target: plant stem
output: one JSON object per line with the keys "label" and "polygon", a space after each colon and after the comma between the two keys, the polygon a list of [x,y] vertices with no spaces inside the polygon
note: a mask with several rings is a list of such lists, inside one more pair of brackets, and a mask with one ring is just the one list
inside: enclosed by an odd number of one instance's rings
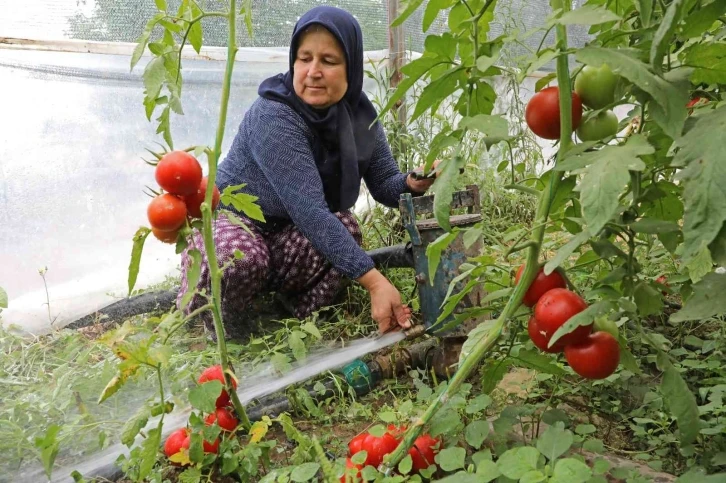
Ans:
{"label": "plant stem", "polygon": [[249,419],[236,392],[232,387],[229,372],[229,360],[226,345],[221,306],[221,286],[222,272],[218,264],[215,248],[212,225],[212,197],[216,178],[218,161],[221,155],[222,143],[224,135],[234,62],[238,48],[236,42],[236,0],[229,0],[227,58],[224,81],[222,88],[222,98],[214,148],[209,159],[209,171],[205,199],[201,206],[201,210],[203,214],[203,233],[205,249],[209,266],[212,295],[212,311],[220,361],[224,375],[226,389],[230,396],[235,410],[245,430],[249,430],[251,426]]}
{"label": "plant stem", "polygon": [[[532,231],[525,268],[519,283],[515,287],[512,295],[499,317],[491,326],[485,336],[476,343],[469,354],[462,354],[457,371],[446,389],[427,409],[424,414],[410,426],[396,450],[384,458],[381,470],[388,475],[407,453],[422,430],[438,410],[458,391],[462,384],[479,364],[484,355],[491,349],[499,338],[506,323],[519,307],[524,296],[539,269],[538,259],[551,203],[563,173],[557,171],[552,171],[548,188],[541,195],[534,222],[535,227]],[[572,98],[567,55],[560,55],[557,59],[557,75],[560,94],[559,98],[561,118],[560,148],[557,155],[557,161],[561,162],[571,145],[572,127],[571,103]],[[559,24],[556,31],[557,39],[557,47],[560,52],[565,52],[567,48],[566,28]],[[559,6],[564,12],[570,11],[569,0],[558,0]]]}

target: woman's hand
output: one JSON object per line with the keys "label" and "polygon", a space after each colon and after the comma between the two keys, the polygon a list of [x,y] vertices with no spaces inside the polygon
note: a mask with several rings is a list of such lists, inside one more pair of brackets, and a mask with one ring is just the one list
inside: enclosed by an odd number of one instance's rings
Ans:
{"label": "woman's hand", "polygon": [[390,330],[400,327],[406,329],[411,327],[410,316],[411,318],[411,310],[407,306],[402,304],[400,294],[396,288],[376,269],[372,269],[361,277],[357,279],[369,292],[371,300],[371,313],[372,317],[378,324],[380,333],[384,333]]}
{"label": "woman's hand", "polygon": [[[406,182],[408,186],[413,192],[418,193],[425,193],[434,183],[438,173],[434,173],[430,178],[422,179],[416,179],[411,173],[407,177]],[[424,165],[421,165],[414,170],[422,175],[424,171]],[[435,160],[432,166],[432,172],[437,167],[441,160]],[[429,174],[431,175],[431,171]]]}

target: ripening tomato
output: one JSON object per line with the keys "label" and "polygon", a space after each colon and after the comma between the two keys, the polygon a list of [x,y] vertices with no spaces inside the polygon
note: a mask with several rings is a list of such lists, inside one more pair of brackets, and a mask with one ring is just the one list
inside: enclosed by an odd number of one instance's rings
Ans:
{"label": "ripening tomato", "polygon": [[353,438],[349,443],[349,455],[353,456],[361,450],[366,450],[367,456],[364,465],[370,465],[377,468],[382,462],[384,456],[394,451],[398,445],[398,441],[390,433],[386,432],[380,438],[369,433],[364,433]]}
{"label": "ripening tomato", "polygon": [[217,453],[219,448],[220,441],[217,437],[213,443],[212,443],[205,441],[203,441],[203,449],[205,453]]}
{"label": "ripening tomato", "polygon": [[[581,312],[587,308],[587,303],[579,295],[564,288],[555,288],[544,294],[537,303],[534,309],[534,316],[537,320],[539,329],[549,341],[554,333],[573,316]],[[592,324],[585,326],[579,326],[573,331],[561,337],[554,345],[561,350],[566,346],[586,339],[592,328]]]}
{"label": "ripening tomato", "polygon": [[190,195],[196,191],[202,179],[202,170],[201,166],[195,157],[184,151],[172,151],[162,156],[157,164],[155,172],[155,178],[160,187],[170,193],[176,195]]}
{"label": "ripening tomato", "polygon": [[618,131],[618,119],[612,110],[606,110],[594,115],[587,116],[577,130],[577,134],[580,140],[585,141],[599,141],[615,135]]}
{"label": "ripening tomato", "polygon": [[537,320],[534,316],[531,316],[528,323],[528,333],[534,345],[545,352],[554,353],[561,352],[564,347],[559,342],[554,344],[552,348],[548,347],[550,336],[539,328],[539,324]]}
{"label": "ripening tomato", "polygon": [[[565,280],[561,273],[556,270],[549,275],[544,275],[544,267],[541,267],[538,271],[535,278],[523,298],[523,302],[526,306],[531,307],[535,305],[542,295],[554,288],[565,288],[567,285]],[[526,264],[522,264],[518,270],[515,277],[515,285],[518,284]]]}
{"label": "ripening tomato", "polygon": [[205,419],[206,424],[211,425],[217,422],[221,429],[230,432],[235,430],[238,425],[238,421],[232,412],[228,408],[220,407],[216,409],[215,413],[209,414]]}
{"label": "ripening tomato", "polygon": [[[536,135],[545,139],[557,140],[560,136],[559,88],[554,86],[543,89],[532,97],[528,103],[525,110],[525,119],[528,126]],[[577,94],[573,91],[572,96],[572,129],[574,130],[579,126],[582,116],[582,102]]]}
{"label": "ripening tomato", "polygon": [[181,199],[169,193],[165,193],[152,199],[147,208],[147,217],[152,227],[162,231],[174,231],[180,228],[185,222],[187,213],[185,204]]}
{"label": "ripening tomato", "polygon": [[401,439],[407,428],[406,426],[397,426],[393,424],[389,424],[387,427],[387,430],[399,443]]}
{"label": "ripening tomato", "polygon": [[[214,365],[204,370],[197,381],[201,384],[208,381],[217,380],[224,384],[224,374],[221,365]],[[216,407],[220,408],[228,406],[230,402],[230,397],[226,390],[222,388],[220,395],[216,401]],[[233,389],[237,389],[237,383],[234,377],[232,377],[231,382]]]}
{"label": "ripening tomato", "polygon": [[180,452],[182,448],[189,450],[190,440],[189,432],[187,428],[181,428],[169,434],[164,444],[164,452],[167,457],[170,457]]}
{"label": "ripening tomato", "polygon": [[164,243],[175,244],[177,241],[179,230],[167,231],[158,230],[157,228],[152,227],[151,231],[154,236],[159,240]]}
{"label": "ripening tomato", "polygon": [[[349,456],[346,460],[346,465],[344,474],[341,476],[340,481],[342,483],[360,481],[361,470],[361,466],[354,463]],[[358,471],[352,471],[352,469],[356,469]]]}
{"label": "ripening tomato", "polygon": [[593,109],[600,109],[614,102],[615,89],[617,84],[617,75],[613,73],[607,64],[603,64],[601,67],[585,66],[576,77],[575,82],[575,91],[581,99],[583,104]]}
{"label": "ripening tomato", "polygon": [[[209,178],[203,177],[196,191],[193,193],[184,197],[184,201],[189,215],[194,218],[202,218],[200,207],[205,198],[208,179]],[[213,191],[212,202],[212,212],[216,209],[220,200],[220,192],[215,184]]]}
{"label": "ripening tomato", "polygon": [[617,340],[610,334],[603,331],[591,333],[584,341],[577,344],[569,345],[564,349],[565,357],[568,363],[575,372],[581,376],[590,379],[604,379],[613,373],[616,369],[619,363],[620,357],[620,350]]}
{"label": "ripening tomato", "polygon": [[420,436],[414,441],[414,445],[410,448],[409,453],[412,459],[412,469],[417,472],[421,470],[426,469],[431,465],[435,465],[435,455],[440,451],[440,441],[427,434]]}

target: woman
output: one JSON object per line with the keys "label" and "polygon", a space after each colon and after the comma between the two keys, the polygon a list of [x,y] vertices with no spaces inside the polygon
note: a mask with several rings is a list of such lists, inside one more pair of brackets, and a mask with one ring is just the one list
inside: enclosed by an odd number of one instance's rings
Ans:
{"label": "woman", "polygon": [[[259,87],[259,97],[246,113],[226,159],[220,164],[217,182],[219,188],[246,183],[244,191],[255,195],[265,217],[264,223],[241,216],[251,233],[219,215],[215,222],[215,240],[220,265],[231,260],[236,249],[246,254],[225,270],[222,282],[222,310],[227,336],[244,333],[243,315],[254,295],[264,290],[276,290],[288,296],[293,303],[295,315],[301,319],[332,302],[343,276],[355,280],[367,289],[370,295],[372,316],[381,331],[410,326],[410,309],[402,304],[399,292],[374,266],[373,262],[361,247],[361,232],[350,210],[358,198],[362,178],[374,199],[387,206],[396,207],[402,193],[422,194],[429,188],[434,180],[417,180],[400,172],[392,155],[380,122],[370,126],[378,115],[363,91],[363,46],[360,25],[350,14],[338,8],[323,6],[314,8],[302,16],[295,26],[290,47],[289,72],[266,79]],[[185,251],[182,261],[182,281],[178,304],[187,288],[187,272],[191,261]],[[209,286],[208,270],[204,259],[199,288]],[[204,299],[197,295],[186,311],[204,305]],[[193,245],[202,249],[204,240],[196,233]],[[203,316],[207,328],[212,328],[211,313]]]}

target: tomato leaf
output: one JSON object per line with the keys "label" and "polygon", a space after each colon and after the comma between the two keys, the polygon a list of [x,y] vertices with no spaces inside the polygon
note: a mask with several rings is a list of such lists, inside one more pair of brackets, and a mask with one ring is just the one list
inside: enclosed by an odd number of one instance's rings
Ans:
{"label": "tomato leaf", "polygon": [[549,481],[552,483],[586,483],[592,476],[592,470],[584,463],[579,460],[572,458],[566,458],[558,461],[555,465],[553,475]]}
{"label": "tomato leaf", "polygon": [[546,457],[550,464],[570,449],[574,441],[574,437],[572,432],[564,429],[564,423],[558,422],[553,425],[548,427],[546,431],[537,439],[536,448]]}
{"label": "tomato leaf", "polygon": [[722,297],[726,290],[726,274],[722,273],[712,272],[707,275],[699,282],[693,285],[694,294],[687,300],[682,309],[672,315],[669,320],[672,322],[681,322],[691,320],[698,320],[726,314],[726,297]]}
{"label": "tomato leaf", "polygon": [[130,448],[139,432],[145,427],[151,414],[150,407],[144,403],[132,417],[125,422],[121,432],[121,443]]}
{"label": "tomato leaf", "polygon": [[130,71],[132,71],[142,56],[148,43],[152,31],[154,27],[165,15],[164,13],[158,13],[148,21],[143,31],[137,40],[137,44],[132,54],[130,62]]}
{"label": "tomato leaf", "polygon": [[288,343],[295,359],[299,361],[305,358],[307,354],[307,350],[303,339],[305,335],[303,332],[295,330],[296,331],[292,331],[288,337]]}
{"label": "tomato leaf", "polygon": [[650,285],[644,282],[639,282],[634,289],[634,300],[637,306],[639,314],[644,317],[649,315],[661,313],[663,308],[663,304],[661,294]]}
{"label": "tomato leaf", "polygon": [[137,477],[142,482],[150,473],[156,461],[159,448],[161,441],[161,433],[159,428],[154,428],[148,431],[147,438],[142,442],[141,457],[141,461],[139,465]]}
{"label": "tomato leaf", "polygon": [[455,239],[458,236],[459,230],[455,229],[449,233],[445,233],[429,244],[426,250],[426,256],[428,263],[428,273],[429,283],[432,287],[434,284],[434,278],[440,261],[441,255]]}
{"label": "tomato leaf", "polygon": [[502,475],[515,480],[519,480],[527,473],[537,469],[540,453],[535,447],[528,446],[506,450],[500,457],[497,462],[497,466]]}
{"label": "tomato leaf", "polygon": [[142,227],[138,229],[133,238],[133,243],[129,268],[128,283],[128,295],[130,296],[137,280],[144,243],[151,230],[145,227]]}
{"label": "tomato leaf", "polygon": [[604,7],[592,5],[585,5],[574,10],[568,11],[555,20],[555,24],[566,25],[595,25],[620,20],[621,17]]}
{"label": "tomato leaf", "polygon": [[700,36],[716,22],[718,18],[726,12],[726,2],[718,1],[713,2],[701,8],[695,12],[689,12],[683,24],[679,36],[686,39]]}
{"label": "tomato leaf", "polygon": [[61,428],[59,425],[53,424],[46,431],[44,437],[36,437],[35,439],[34,446],[40,450],[40,455],[44,470],[49,480],[51,477],[52,471],[59,449],[59,441],[57,440],[57,436]]}
{"label": "tomato leaf", "polygon": [[259,197],[239,191],[246,185],[227,186],[220,195],[220,202],[225,205],[230,205],[237,211],[242,213],[251,219],[264,222],[265,220],[264,215],[260,207],[255,203]]}
{"label": "tomato leaf", "polygon": [[223,386],[221,382],[217,380],[213,380],[194,387],[190,390],[188,395],[190,403],[194,408],[206,413],[214,413],[216,408],[216,401],[222,390]]}
{"label": "tomato leaf", "polygon": [[544,270],[545,274],[549,275],[566,260],[584,243],[591,237],[588,229],[585,229],[577,234],[558,250],[554,257],[545,264]]}
{"label": "tomato leaf", "polygon": [[[435,460],[444,471],[453,471],[457,469],[464,468],[466,453],[466,449],[459,447],[452,447],[443,449],[435,456]],[[488,421],[487,423],[486,422],[488,428]]]}
{"label": "tomato leaf", "polygon": [[427,31],[439,15],[440,11],[448,8],[454,5],[455,0],[430,0],[427,4],[424,13],[422,23],[422,31],[425,32]]}
{"label": "tomato leaf", "polygon": [[690,78],[693,83],[697,84],[702,83],[711,84],[720,83],[726,74],[726,46],[722,43],[714,44],[710,43],[696,44],[686,52],[685,61],[689,66],[694,68]]}
{"label": "tomato leaf", "polygon": [[[201,468],[191,467],[186,469],[181,473],[179,474],[178,479],[179,483],[199,483],[202,477]],[[225,452],[225,457],[227,454]]]}
{"label": "tomato leaf", "polygon": [[462,129],[466,128],[475,130],[485,135],[489,138],[494,138],[502,140],[509,139],[509,129],[507,121],[502,116],[479,114],[472,117],[466,117],[462,118],[459,124],[459,129]]}
{"label": "tomato leaf", "polygon": [[[199,54],[202,44],[202,28],[201,21],[197,21],[189,27],[188,39],[195,51]],[[202,11],[197,7],[196,2],[192,2],[189,7],[190,13],[191,18],[194,18],[202,14]]]}
{"label": "tomato leaf", "polygon": [[726,150],[726,136],[708,136],[703,130],[707,129],[711,132],[723,132],[726,127],[726,107],[722,107],[697,118],[694,126],[680,139],[675,142],[680,149],[674,157],[673,165],[686,167],[676,177],[684,183],[683,195],[685,208],[683,229],[684,237],[684,250],[682,256],[686,261],[694,256],[704,244],[709,244],[714,240],[726,219],[726,180],[726,166],[723,162],[723,154]]}
{"label": "tomato leaf", "polygon": [[387,104],[381,110],[376,120],[380,120],[405,94],[415,83],[435,66],[447,64],[451,64],[450,60],[435,56],[429,55],[425,53],[423,56],[407,64],[401,68],[401,72],[407,76],[398,86],[396,90],[389,99]]}
{"label": "tomato leaf", "polygon": [[673,140],[680,136],[687,113],[685,106],[688,100],[687,93],[678,89],[662,78],[653,74],[645,63],[630,55],[623,49],[609,49],[598,47],[588,46],[578,51],[576,55],[577,60],[583,63],[599,67],[603,64],[607,64],[615,74],[622,76],[650,95],[653,100],[662,107],[664,115],[659,121],[659,125]]}
{"label": "tomato leaf", "polygon": [[442,76],[426,85],[422,91],[409,122],[413,122],[420,116],[430,108],[437,106],[446,98],[460,88],[460,82],[465,79],[464,71],[464,67],[460,66],[455,66],[446,71]]}
{"label": "tomato leaf", "polygon": [[667,359],[661,369],[665,369],[660,388],[669,409],[675,417],[677,421],[681,444],[687,445],[693,442],[699,434],[701,423],[699,416],[699,411],[695,396],[684,380],[679,372]]}
{"label": "tomato leaf", "polygon": [[512,356],[513,363],[519,366],[536,370],[543,373],[557,375],[565,375],[565,370],[555,364],[552,358],[546,355],[533,350],[520,350],[516,356]]}
{"label": "tomato leaf", "polygon": [[411,472],[412,468],[412,458],[410,454],[406,454],[406,456],[399,462],[398,466],[398,470],[402,475],[406,475]]}
{"label": "tomato leaf", "polygon": [[535,84],[535,92],[538,92],[547,86],[552,80],[556,79],[556,73],[552,72],[537,80]]}
{"label": "tomato leaf", "polygon": [[156,119],[159,121],[159,125],[156,131],[157,134],[162,133],[164,139],[169,147],[173,150],[173,141],[171,136],[170,117],[170,107],[168,104],[162,111],[161,115]]}
{"label": "tomato leaf", "polygon": [[304,482],[308,481],[314,477],[320,468],[320,464],[313,462],[308,462],[294,468],[290,476],[291,481],[296,482]]}
{"label": "tomato leaf", "polygon": [[8,298],[7,293],[1,286],[0,289],[0,308],[7,308],[8,306]]}
{"label": "tomato leaf", "polygon": [[638,11],[640,15],[640,19],[643,27],[647,28],[649,27],[652,16],[653,3],[652,0],[638,0],[635,2],[635,6]]}
{"label": "tomato leaf", "polygon": [[433,189],[435,190],[434,201],[434,214],[439,226],[447,232],[451,231],[451,227],[449,222],[451,201],[453,198],[453,194],[455,187],[455,182],[458,176],[460,168],[463,168],[466,161],[462,156],[458,155],[453,158],[446,159],[440,164],[444,166],[434,182]]}
{"label": "tomato leaf", "polygon": [[390,28],[396,27],[402,24],[416,11],[423,2],[423,0],[404,0],[405,10],[390,24]]}
{"label": "tomato leaf", "polygon": [[157,9],[163,12],[165,12],[167,8],[167,5],[166,0],[155,0],[155,3],[157,7]]}
{"label": "tomato leaf", "polygon": [[708,247],[703,246],[686,264],[690,278],[693,283],[699,282],[704,276],[712,271],[713,267],[713,261]]}
{"label": "tomato leaf", "polygon": [[600,301],[591,305],[581,312],[573,316],[558,329],[551,337],[548,347],[552,347],[561,337],[573,331],[578,327],[588,325],[594,321],[594,319],[609,312],[614,308],[615,304],[610,301]]}
{"label": "tomato leaf", "polygon": [[476,449],[479,449],[490,432],[490,423],[486,420],[477,420],[467,424],[465,431],[465,437],[468,444]]}
{"label": "tomato leaf", "polygon": [[683,10],[686,0],[674,0],[669,5],[664,15],[660,20],[658,28],[654,35],[651,46],[650,57],[650,62],[657,73],[662,71],[663,58],[667,50],[671,48],[671,39],[676,28],[683,15]]}

